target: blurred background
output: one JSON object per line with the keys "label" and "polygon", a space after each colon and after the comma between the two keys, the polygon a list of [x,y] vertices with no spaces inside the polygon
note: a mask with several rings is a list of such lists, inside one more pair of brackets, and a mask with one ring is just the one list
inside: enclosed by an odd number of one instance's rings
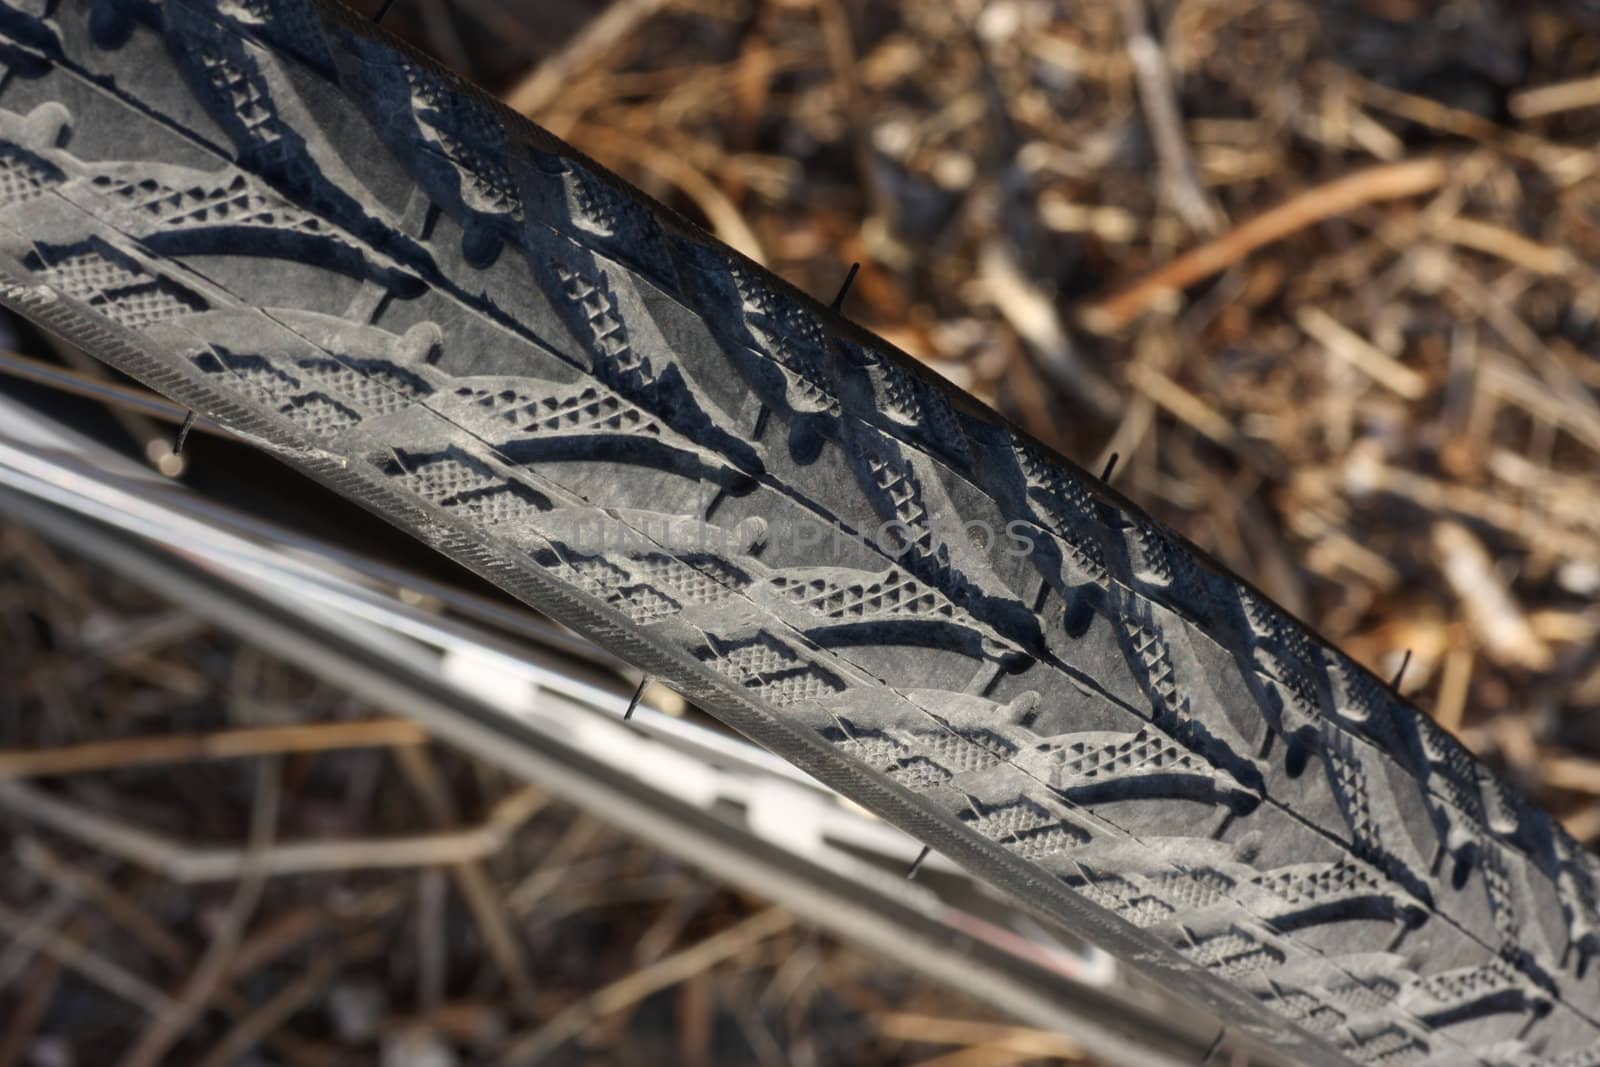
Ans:
{"label": "blurred background", "polygon": [[[859,261],[845,311],[1092,471],[1112,461],[1116,487],[1384,676],[1401,671],[1400,688],[1592,846],[1600,837],[1600,78],[1600,6],[1409,0],[903,0],[397,0],[383,24],[824,302]],[[1080,1062],[1069,1040],[1030,1029],[832,939],[462,755],[12,525],[0,550],[0,779],[49,778],[79,805],[160,835],[141,862],[46,831],[13,806],[0,819],[12,855],[0,869],[0,1067],[120,1062],[437,1065],[484,1062],[532,1040],[542,1062],[983,1065]],[[266,822],[296,838],[373,842],[373,862],[195,884],[162,875],[162,841],[237,857]],[[166,738],[265,725],[284,729],[250,761],[149,754]],[[65,777],[42,750],[97,745],[97,757]],[[363,722],[361,744],[330,745],[326,723]],[[431,854],[381,852],[425,829]]]}

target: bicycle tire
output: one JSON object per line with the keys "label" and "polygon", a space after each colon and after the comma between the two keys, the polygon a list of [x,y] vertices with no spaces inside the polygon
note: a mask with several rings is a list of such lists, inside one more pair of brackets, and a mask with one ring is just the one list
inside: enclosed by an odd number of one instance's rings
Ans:
{"label": "bicycle tire", "polygon": [[877,339],[788,286],[331,0],[3,0],[0,24],[0,302],[255,443],[662,679],[737,729],[1301,1063],[1600,1065],[1596,860],[1385,685],[1130,503]]}

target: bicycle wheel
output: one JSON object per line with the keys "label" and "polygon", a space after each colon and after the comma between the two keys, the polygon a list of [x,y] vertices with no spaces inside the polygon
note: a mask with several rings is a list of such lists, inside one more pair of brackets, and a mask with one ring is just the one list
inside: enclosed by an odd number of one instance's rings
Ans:
{"label": "bicycle wheel", "polygon": [[302,0],[26,2],[0,7],[7,80],[0,92],[0,300],[91,352],[232,429],[661,678],[747,735],[1260,1038],[1306,1063],[1590,1063],[1600,1059],[1593,860],[1378,681],[1118,496],[892,351],[333,4]]}
{"label": "bicycle wheel", "polygon": [[[739,889],[772,901],[878,957],[977,999],[1026,1025],[1065,1034],[1099,1065],[1190,1067],[1211,1051],[1228,1061],[1214,1021],[1141,982],[1102,951],[1039,923],[941,856],[924,857],[914,882],[905,878],[920,845],[773,756],[687,711],[657,707],[668,694],[649,689],[634,706],[632,670],[538,617],[374,557],[395,541],[333,544],[307,535],[300,510],[263,517],[165,479],[128,455],[99,445],[74,426],[106,419],[92,404],[75,405],[51,417],[15,403],[0,376],[0,536],[19,521],[75,557],[87,559],[354,698],[415,720],[447,747],[474,755]],[[8,816],[24,828],[42,793],[10,790],[0,774],[0,834]],[[235,449],[215,439],[205,445],[204,465],[215,468]],[[50,832],[72,839],[76,823],[45,817]],[[0,737],[44,725],[0,719]],[[121,855],[139,865],[151,852],[134,847]],[[520,1044],[511,1038],[500,1046],[508,1063]],[[171,875],[159,862],[149,873]]]}

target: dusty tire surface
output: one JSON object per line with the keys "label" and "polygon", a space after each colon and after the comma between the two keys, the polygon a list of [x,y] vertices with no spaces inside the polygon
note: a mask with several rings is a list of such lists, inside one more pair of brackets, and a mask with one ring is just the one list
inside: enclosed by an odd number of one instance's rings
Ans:
{"label": "dusty tire surface", "polygon": [[11,0],[0,12],[0,301],[231,429],[653,673],[741,731],[1293,1057],[1316,1064],[1600,1064],[1595,860],[1389,688],[1122,498],[949,386],[337,6],[311,0]]}

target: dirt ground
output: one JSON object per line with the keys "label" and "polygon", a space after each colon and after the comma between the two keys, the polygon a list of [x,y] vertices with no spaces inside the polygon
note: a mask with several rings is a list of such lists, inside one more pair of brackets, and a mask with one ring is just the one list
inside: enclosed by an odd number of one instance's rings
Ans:
{"label": "dirt ground", "polygon": [[[1376,670],[1400,687],[1592,846],[1600,837],[1600,190],[1600,9],[1584,3],[1237,0],[616,0],[600,14],[583,0],[398,0],[384,23],[824,301],[859,261],[846,311],[1097,473],[1113,460],[1116,486]],[[552,1046],[544,1063],[912,1064],[945,1067],[1071,1062],[1070,1048],[847,948],[319,684],[13,527],[0,530],[0,692],[0,769],[45,801],[156,836],[142,860],[46,828],[13,806],[0,822],[13,856],[0,866],[0,1065],[482,1063],[522,1040]],[[183,848],[234,858],[266,836],[377,844],[371,864],[331,861],[282,877],[180,881]],[[136,762],[139,746],[211,730],[283,728],[270,756]],[[91,769],[43,776],[13,757],[109,740],[131,742]],[[499,848],[448,852],[483,828],[502,829]],[[328,729],[353,725],[364,742],[319,752]],[[383,852],[425,831],[433,856]]]}

